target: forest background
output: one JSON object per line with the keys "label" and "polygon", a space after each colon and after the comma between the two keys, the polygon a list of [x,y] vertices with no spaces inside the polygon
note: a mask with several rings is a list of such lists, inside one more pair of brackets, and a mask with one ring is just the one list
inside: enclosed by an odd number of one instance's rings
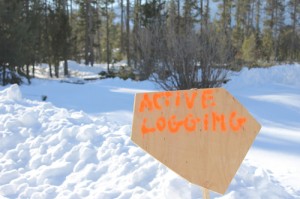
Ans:
{"label": "forest background", "polygon": [[[88,66],[92,66],[96,63],[107,63],[107,75],[111,74],[113,64],[121,60],[126,60],[127,71],[139,73],[140,78],[146,79],[151,76],[166,90],[216,86],[226,80],[223,69],[238,70],[243,66],[267,66],[279,62],[300,62],[300,0],[294,0],[142,0],[17,0],[0,0],[0,80],[3,85],[10,83],[19,83],[19,76],[25,76],[30,83],[30,78],[35,76],[35,65],[42,63],[48,63],[50,77],[59,77],[59,66],[62,60],[64,64],[64,75],[68,77],[68,60],[75,60]],[[217,69],[222,69],[220,73]]]}

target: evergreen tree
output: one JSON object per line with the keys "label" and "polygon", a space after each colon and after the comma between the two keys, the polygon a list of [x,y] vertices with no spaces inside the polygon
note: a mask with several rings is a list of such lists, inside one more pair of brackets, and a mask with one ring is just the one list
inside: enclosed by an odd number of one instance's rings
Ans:
{"label": "evergreen tree", "polygon": [[299,32],[300,24],[300,1],[298,0],[289,0],[288,4],[288,8],[291,20],[291,30],[285,30],[284,37],[284,41],[281,43],[286,45],[284,46],[289,46],[289,48],[285,49],[284,47],[283,52],[289,52],[287,56],[289,58],[292,60],[300,59],[299,54],[300,56],[300,44],[299,40],[300,38]]}
{"label": "evergreen tree", "polygon": [[202,21],[204,22],[202,26],[205,26],[207,28],[210,21],[210,5],[209,7],[210,3],[210,0],[206,0],[206,5],[203,5],[203,19]]}
{"label": "evergreen tree", "polygon": [[256,37],[255,33],[252,33],[250,36],[246,37],[243,43],[242,47],[242,51],[243,59],[246,63],[253,64],[257,60],[256,53]]}
{"label": "evergreen tree", "polygon": [[111,0],[105,0],[104,5],[105,3],[105,8],[106,24],[106,55],[107,69],[108,73],[110,70],[109,65],[111,61],[111,54],[112,50],[110,42],[110,20],[109,5],[113,3],[113,1]]}
{"label": "evergreen tree", "polygon": [[28,30],[28,24],[25,19],[24,12],[24,5],[22,1],[16,0],[5,0],[0,2],[0,48],[0,65],[1,69],[0,72],[2,81],[2,85],[6,85],[8,83],[20,83],[20,79],[16,74],[17,69],[19,71],[20,67],[24,64],[26,57],[22,55],[26,38],[23,36],[26,35],[26,30]]}
{"label": "evergreen tree", "polygon": [[126,50],[127,60],[127,64],[130,68],[131,66],[131,60],[132,58],[131,53],[130,36],[131,36],[130,33],[130,13],[131,15],[130,10],[130,0],[126,0]]}
{"label": "evergreen tree", "polygon": [[107,70],[109,73],[110,69],[110,64],[112,61],[112,51],[114,50],[111,41],[111,33],[113,26],[114,14],[111,9],[110,6],[114,1],[110,0],[105,0],[102,8],[104,20],[105,22],[105,26],[102,27],[102,32],[106,34],[102,36],[102,43],[104,44],[105,48],[102,52],[104,52],[103,55],[104,55],[103,57],[105,60],[107,64]]}
{"label": "evergreen tree", "polygon": [[[79,10],[78,17],[79,15],[78,28],[78,45],[80,45],[79,50],[84,49],[84,53],[83,51],[84,56],[83,57],[85,61],[85,65],[92,65],[93,67],[94,61],[94,49],[93,49],[95,38],[95,23],[96,25],[95,19],[97,15],[96,4],[98,2],[91,0],[77,0],[76,2],[79,6]],[[82,54],[81,52],[78,53]]]}
{"label": "evergreen tree", "polygon": [[[279,34],[284,25],[284,9],[285,3],[284,5],[284,0],[267,0],[266,3],[265,10],[266,14],[266,18],[264,22],[265,28],[264,33],[264,40],[269,40],[267,43],[272,40],[272,47],[274,47],[273,55],[275,60],[277,61],[278,60],[280,39]],[[266,51],[270,51],[270,49],[265,49]],[[265,53],[270,55],[270,52]],[[266,58],[270,60],[270,57]],[[266,37],[271,37],[267,39]]]}
{"label": "evergreen tree", "polygon": [[49,12],[47,22],[48,27],[47,28],[47,42],[50,46],[46,46],[51,55],[49,58],[49,64],[54,63],[54,73],[56,77],[59,77],[59,67],[60,61],[64,61],[64,75],[68,77],[68,69],[67,60],[70,56],[70,40],[71,30],[69,22],[69,18],[67,12],[67,5],[65,0],[55,0],[53,6],[48,7]]}
{"label": "evergreen tree", "polygon": [[231,29],[232,23],[232,12],[234,3],[233,0],[214,0],[214,2],[218,2],[218,10],[219,20],[218,18],[219,29],[226,35],[228,35]]}
{"label": "evergreen tree", "polygon": [[194,0],[186,0],[184,1],[183,10],[183,17],[182,15],[183,23],[183,27],[182,29],[184,34],[186,33],[194,27],[195,18],[195,14],[194,14],[196,6],[196,1]]}
{"label": "evergreen tree", "polygon": [[254,1],[255,3],[255,28],[256,34],[260,34],[261,26],[260,28],[261,23],[260,25],[261,21],[261,0],[256,0]]}
{"label": "evergreen tree", "polygon": [[241,59],[241,52],[244,39],[244,38],[248,36],[249,27],[248,26],[248,21],[250,2],[249,0],[243,1],[236,0],[235,5],[235,22],[236,24],[233,29],[232,34],[232,39],[233,45],[237,50],[237,54],[236,58],[239,59]]}
{"label": "evergreen tree", "polygon": [[[260,0],[248,0],[242,1],[236,0],[235,5],[235,25],[233,29],[232,35],[232,39],[233,45],[237,51],[236,59],[240,61],[244,61],[248,63],[255,60],[254,58],[258,58],[260,54],[259,52],[261,47],[260,46],[260,7],[261,5]],[[249,48],[249,41],[253,42],[251,45],[251,50]],[[248,57],[249,53],[249,49],[253,58]]]}
{"label": "evergreen tree", "polygon": [[120,0],[120,7],[121,11],[120,22],[121,26],[120,24],[120,50],[123,55],[125,52],[125,44],[124,40],[125,42],[124,23],[124,15],[125,11],[124,6],[124,0]]}
{"label": "evergreen tree", "polygon": [[167,8],[168,12],[167,25],[169,28],[174,27],[175,30],[178,30],[179,29],[177,21],[179,16],[179,12],[178,14],[176,7],[177,9],[177,2],[175,0],[171,0],[168,5]]}
{"label": "evergreen tree", "polygon": [[262,45],[263,53],[262,51],[263,57],[267,62],[270,62],[271,60],[272,55],[274,51],[273,48],[274,50],[274,45],[273,38],[271,30],[265,29],[263,34],[262,41]]}

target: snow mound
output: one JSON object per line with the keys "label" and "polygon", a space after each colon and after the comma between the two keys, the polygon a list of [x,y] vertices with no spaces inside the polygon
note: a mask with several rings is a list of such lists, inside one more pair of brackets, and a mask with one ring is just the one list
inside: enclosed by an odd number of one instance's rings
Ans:
{"label": "snow mound", "polygon": [[281,65],[264,68],[243,68],[238,74],[234,74],[230,83],[232,85],[234,85],[238,87],[243,86],[241,87],[254,86],[258,86],[270,84],[279,84],[293,86],[300,87],[300,78],[299,80],[300,72],[300,64],[294,64],[290,65]]}
{"label": "snow mound", "polygon": [[16,84],[13,85],[6,89],[2,91],[0,91],[0,100],[9,100],[9,99],[13,101],[17,101],[22,99],[22,94],[20,90],[18,85]]}
{"label": "snow mound", "polygon": [[[13,85],[0,93],[0,109],[1,113],[0,118],[0,198],[86,198],[117,198],[121,199],[132,198],[201,198],[201,189],[197,186],[189,183],[159,163],[136,146],[130,141],[131,125],[121,125],[105,116],[93,117],[83,112],[78,112],[55,107],[51,103],[34,101],[23,99],[17,85]],[[214,198],[294,198],[273,178],[271,173],[244,162],[228,189],[228,193],[223,196],[212,194]],[[12,98],[15,102],[11,103]]]}

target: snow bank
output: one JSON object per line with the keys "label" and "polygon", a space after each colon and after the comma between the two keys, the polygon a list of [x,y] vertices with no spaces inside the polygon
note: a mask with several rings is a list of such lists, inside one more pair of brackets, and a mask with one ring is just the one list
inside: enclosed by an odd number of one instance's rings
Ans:
{"label": "snow bank", "polygon": [[277,84],[278,84],[290,86],[300,87],[300,77],[299,79],[300,71],[300,64],[293,64],[291,65],[280,65],[271,67],[263,68],[244,68],[239,72],[235,74],[231,77],[232,81],[230,81],[230,85],[233,86],[240,88],[238,87],[249,87],[247,86],[256,87],[264,85]]}
{"label": "snow bank", "polygon": [[[202,198],[201,188],[187,182],[149,156],[130,141],[131,125],[122,125],[104,115],[93,117],[81,111],[74,111],[56,107],[48,102],[41,102],[22,99],[22,95],[18,86],[14,85],[0,92],[0,138],[1,142],[0,149],[0,197],[9,198],[97,198],[106,199],[117,198],[121,199],[132,198]],[[292,195],[273,177],[271,172],[256,167],[245,161],[239,170],[227,192],[224,196],[212,194],[214,198],[297,198],[296,195]]]}
{"label": "snow bank", "polygon": [[3,100],[8,100],[17,101],[22,99],[22,95],[20,90],[17,84],[15,84],[9,87],[9,88],[2,91],[0,91],[0,98],[1,102]]}

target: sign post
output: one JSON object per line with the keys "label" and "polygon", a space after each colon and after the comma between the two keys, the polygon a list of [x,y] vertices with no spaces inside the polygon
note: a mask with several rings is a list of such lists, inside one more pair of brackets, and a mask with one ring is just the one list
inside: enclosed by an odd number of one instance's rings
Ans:
{"label": "sign post", "polygon": [[210,199],[210,197],[209,190],[205,188],[203,188],[203,199]]}
{"label": "sign post", "polygon": [[216,88],[212,89],[203,89],[161,92],[141,93],[135,95],[134,114],[131,139],[144,150],[169,168],[192,183],[202,186],[204,189],[203,197],[209,198],[209,190],[224,194],[253,142],[261,127],[261,126],[239,102],[229,93],[223,88]]}

